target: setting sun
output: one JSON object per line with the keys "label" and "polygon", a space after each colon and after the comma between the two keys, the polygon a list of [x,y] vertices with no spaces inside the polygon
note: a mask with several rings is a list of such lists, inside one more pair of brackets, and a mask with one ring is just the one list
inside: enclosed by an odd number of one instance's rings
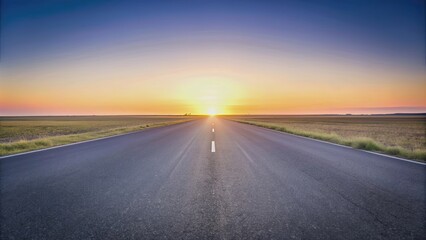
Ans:
{"label": "setting sun", "polygon": [[244,97],[244,88],[240,86],[239,82],[232,78],[227,76],[210,76],[205,76],[184,76],[182,80],[183,84],[179,86],[176,96],[180,103],[189,109],[186,110],[196,114],[206,114],[211,115],[232,113],[232,107],[238,105]]}
{"label": "setting sun", "polygon": [[207,112],[209,114],[207,115],[213,116],[217,114],[217,110],[214,108],[209,108]]}

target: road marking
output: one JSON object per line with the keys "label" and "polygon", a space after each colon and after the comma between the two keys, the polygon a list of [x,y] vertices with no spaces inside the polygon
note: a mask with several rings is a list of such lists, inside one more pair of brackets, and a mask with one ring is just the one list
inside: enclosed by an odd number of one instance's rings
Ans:
{"label": "road marking", "polygon": [[211,146],[211,152],[215,152],[215,141],[212,141]]}
{"label": "road marking", "polygon": [[214,128],[212,128],[212,132],[215,132]]}

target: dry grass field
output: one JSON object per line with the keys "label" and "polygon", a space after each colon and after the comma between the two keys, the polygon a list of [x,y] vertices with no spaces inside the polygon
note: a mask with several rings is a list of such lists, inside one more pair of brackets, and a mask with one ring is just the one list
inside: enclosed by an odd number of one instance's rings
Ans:
{"label": "dry grass field", "polygon": [[350,146],[356,148],[375,151],[397,156],[425,161],[426,159],[426,115],[393,115],[371,116],[355,116],[351,115],[333,116],[306,115],[308,116],[233,116],[232,119],[242,122],[269,128],[290,133]]}
{"label": "dry grass field", "polygon": [[185,116],[60,116],[56,117],[0,117],[0,155],[6,155],[44,148],[87,140],[141,130],[147,128],[162,126],[190,120],[196,118]]}

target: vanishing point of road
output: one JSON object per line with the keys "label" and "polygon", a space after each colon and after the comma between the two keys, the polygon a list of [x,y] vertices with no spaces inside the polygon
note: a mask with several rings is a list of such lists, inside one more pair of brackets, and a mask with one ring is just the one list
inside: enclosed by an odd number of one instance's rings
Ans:
{"label": "vanishing point of road", "polygon": [[211,117],[170,126],[145,130],[130,134],[0,159],[1,187],[1,239],[423,239],[426,235],[426,202],[425,183],[426,165],[402,160],[326,143],[235,122],[217,117]]}

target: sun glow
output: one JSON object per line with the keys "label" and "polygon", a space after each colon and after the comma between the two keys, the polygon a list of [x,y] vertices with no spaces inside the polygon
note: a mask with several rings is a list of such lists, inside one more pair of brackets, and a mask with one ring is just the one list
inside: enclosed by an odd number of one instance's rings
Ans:
{"label": "sun glow", "polygon": [[214,108],[209,108],[207,112],[210,116],[215,116],[217,114],[217,110]]}
{"label": "sun glow", "polygon": [[212,116],[219,114],[228,114],[232,112],[232,106],[239,103],[243,94],[242,89],[233,79],[225,77],[204,77],[199,76],[195,77],[189,77],[182,81],[186,83],[181,85],[179,96],[181,102],[188,107],[188,110],[195,114],[204,114]]}

